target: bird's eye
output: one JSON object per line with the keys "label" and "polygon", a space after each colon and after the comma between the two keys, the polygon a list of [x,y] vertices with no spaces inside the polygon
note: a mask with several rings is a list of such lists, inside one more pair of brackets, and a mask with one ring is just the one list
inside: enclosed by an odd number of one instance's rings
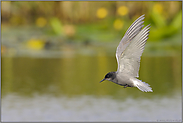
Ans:
{"label": "bird's eye", "polygon": [[110,78],[110,75],[108,74],[104,77],[106,78]]}

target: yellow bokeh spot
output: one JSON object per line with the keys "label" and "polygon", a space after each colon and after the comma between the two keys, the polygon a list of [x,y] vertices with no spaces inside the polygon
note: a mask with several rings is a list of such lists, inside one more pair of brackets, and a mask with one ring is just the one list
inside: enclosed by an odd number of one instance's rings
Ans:
{"label": "yellow bokeh spot", "polygon": [[47,20],[45,18],[41,17],[40,17],[36,19],[36,25],[39,27],[43,27],[47,24]]}
{"label": "yellow bokeh spot", "polygon": [[126,6],[123,6],[119,7],[117,11],[119,15],[123,16],[127,14],[128,14],[129,11],[127,7]]}
{"label": "yellow bokeh spot", "polygon": [[153,11],[158,13],[162,13],[163,9],[163,6],[161,4],[157,3],[153,6]]}
{"label": "yellow bokeh spot", "polygon": [[105,18],[106,17],[108,13],[106,9],[104,8],[99,8],[97,11],[97,17],[100,18]]}
{"label": "yellow bokeh spot", "polygon": [[115,29],[119,30],[122,29],[122,28],[124,24],[125,23],[121,20],[119,19],[117,19],[115,20],[113,25]]}
{"label": "yellow bokeh spot", "polygon": [[38,50],[43,49],[44,45],[44,42],[41,40],[32,39],[27,42],[27,46],[29,49]]}

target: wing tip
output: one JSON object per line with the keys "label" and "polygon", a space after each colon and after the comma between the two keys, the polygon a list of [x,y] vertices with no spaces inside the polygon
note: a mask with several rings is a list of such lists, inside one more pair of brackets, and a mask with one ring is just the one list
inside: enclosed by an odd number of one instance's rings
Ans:
{"label": "wing tip", "polygon": [[130,26],[127,30],[125,34],[126,36],[127,34],[129,39],[133,39],[142,29],[144,25],[143,26],[144,21],[143,21],[145,17],[144,18],[145,14],[142,15],[135,20]]}

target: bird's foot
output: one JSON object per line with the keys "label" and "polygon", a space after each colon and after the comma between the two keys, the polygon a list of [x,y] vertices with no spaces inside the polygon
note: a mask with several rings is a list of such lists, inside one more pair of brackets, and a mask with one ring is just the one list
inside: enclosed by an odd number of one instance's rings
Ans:
{"label": "bird's foot", "polygon": [[127,83],[124,87],[124,88],[128,87]]}
{"label": "bird's foot", "polygon": [[129,87],[133,87],[127,84],[124,86],[124,88]]}

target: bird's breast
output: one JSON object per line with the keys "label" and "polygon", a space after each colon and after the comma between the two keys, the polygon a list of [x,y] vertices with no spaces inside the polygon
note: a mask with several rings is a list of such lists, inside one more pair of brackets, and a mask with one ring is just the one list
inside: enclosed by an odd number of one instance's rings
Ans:
{"label": "bird's breast", "polygon": [[118,81],[117,80],[117,84],[124,86],[127,84],[131,86],[133,86],[133,81],[131,79],[132,77],[128,75],[124,74],[119,74],[121,75],[117,75],[116,77]]}

